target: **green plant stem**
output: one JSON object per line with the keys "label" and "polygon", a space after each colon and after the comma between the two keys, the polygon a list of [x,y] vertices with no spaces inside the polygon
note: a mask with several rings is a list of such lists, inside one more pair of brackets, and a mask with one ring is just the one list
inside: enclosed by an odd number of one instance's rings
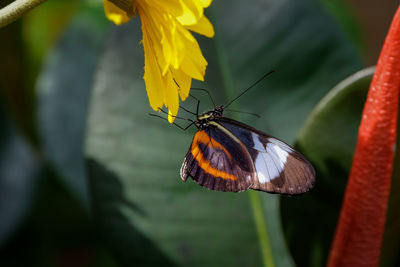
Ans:
{"label": "green plant stem", "polygon": [[13,22],[19,18],[27,12],[32,9],[44,2],[45,0],[16,0],[0,10],[0,27],[3,27]]}
{"label": "green plant stem", "polygon": [[275,265],[269,238],[267,230],[266,224],[262,210],[261,202],[260,197],[256,191],[250,191],[248,192],[250,199],[251,205],[253,209],[254,218],[259,238],[262,253],[263,257],[263,262],[265,267],[274,267]]}

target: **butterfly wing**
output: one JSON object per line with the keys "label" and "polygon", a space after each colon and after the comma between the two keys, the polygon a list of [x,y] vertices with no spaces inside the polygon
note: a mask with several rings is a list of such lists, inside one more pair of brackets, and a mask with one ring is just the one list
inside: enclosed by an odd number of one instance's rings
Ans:
{"label": "butterfly wing", "polygon": [[200,130],[196,133],[194,137],[181,169],[181,177],[185,182],[189,176],[199,184],[210,189],[220,191],[240,192],[248,189],[253,184],[255,173],[254,166],[246,148],[240,142],[236,142],[229,134],[223,132],[216,127],[211,126]]}
{"label": "butterfly wing", "polygon": [[229,131],[245,145],[252,159],[255,169],[256,174],[253,183],[250,188],[253,189],[272,193],[289,194],[291,195],[304,193],[313,187],[315,180],[315,172],[313,167],[304,156],[285,143],[277,139],[247,125],[241,123],[230,119],[221,117],[216,122],[221,125]]}

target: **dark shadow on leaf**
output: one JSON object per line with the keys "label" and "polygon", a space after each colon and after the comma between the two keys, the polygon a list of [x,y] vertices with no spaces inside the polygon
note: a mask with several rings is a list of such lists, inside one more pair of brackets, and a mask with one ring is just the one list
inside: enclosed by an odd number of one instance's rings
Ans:
{"label": "dark shadow on leaf", "polygon": [[[86,162],[89,180],[90,190],[94,219],[98,221],[100,233],[105,237],[106,241],[112,244],[111,248],[117,260],[123,266],[176,266],[176,264],[151,240],[139,231],[120,210],[127,208],[131,209],[140,216],[146,216],[146,213],[139,207],[133,203],[129,202],[124,198],[123,189],[118,177],[114,172],[106,168],[94,159],[87,159]],[[108,190],[99,190],[95,187],[104,187]],[[101,202],[107,201],[106,204]]]}

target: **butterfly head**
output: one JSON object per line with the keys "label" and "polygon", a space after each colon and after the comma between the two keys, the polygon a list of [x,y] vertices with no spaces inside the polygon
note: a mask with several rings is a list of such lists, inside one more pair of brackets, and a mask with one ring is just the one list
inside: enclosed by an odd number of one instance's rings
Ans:
{"label": "butterfly head", "polygon": [[224,107],[222,106],[216,106],[214,110],[212,111],[215,117],[216,116],[222,116],[224,109]]}
{"label": "butterfly head", "polygon": [[197,127],[198,128],[203,129],[209,125],[209,122],[215,120],[216,117],[221,117],[223,113],[224,109],[223,106],[217,106],[213,109],[215,110],[208,111],[204,113],[197,117],[197,122],[196,120],[195,124]]}

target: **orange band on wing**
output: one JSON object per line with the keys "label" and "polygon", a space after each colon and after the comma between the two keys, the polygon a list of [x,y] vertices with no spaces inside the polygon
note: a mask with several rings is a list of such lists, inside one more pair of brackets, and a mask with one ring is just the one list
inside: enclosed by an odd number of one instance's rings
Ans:
{"label": "orange band on wing", "polygon": [[218,142],[212,138],[206,133],[203,131],[198,131],[195,136],[191,148],[191,152],[193,156],[198,163],[199,167],[203,169],[203,171],[216,177],[224,179],[237,180],[237,177],[231,174],[221,171],[210,166],[210,162],[204,158],[204,156],[198,145],[200,143],[207,144],[208,147],[216,148],[220,149],[224,151],[228,158],[231,158],[231,156],[227,150]]}
{"label": "orange band on wing", "polygon": [[214,139],[209,136],[205,131],[201,130],[202,131],[198,131],[195,136],[193,141],[192,148],[193,150],[193,144],[197,145],[196,146],[200,143],[207,144],[208,147],[215,148],[222,150],[223,150],[228,157],[230,159],[231,159],[231,155],[230,154],[223,145],[222,145]]}

